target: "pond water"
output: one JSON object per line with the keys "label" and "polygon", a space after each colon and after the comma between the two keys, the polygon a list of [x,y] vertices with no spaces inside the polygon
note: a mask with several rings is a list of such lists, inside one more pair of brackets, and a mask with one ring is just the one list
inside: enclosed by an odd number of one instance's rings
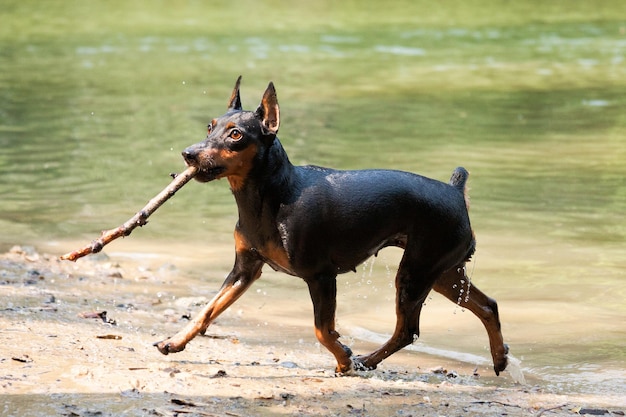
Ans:
{"label": "pond water", "polygon": [[[470,267],[474,284],[499,301],[505,337],[525,374],[554,389],[626,395],[626,250],[626,5],[616,1],[605,8],[580,4],[566,11],[531,1],[486,15],[475,2],[464,3],[451,15],[440,9],[419,10],[419,1],[378,10],[321,2],[312,11],[302,5],[271,11],[249,1],[247,18],[225,4],[209,11],[199,3],[179,3],[167,11],[152,10],[148,2],[111,2],[87,6],[77,2],[39,4],[9,1],[0,23],[0,249],[24,242],[60,254],[129,218],[169,182],[168,173],[182,170],[181,149],[204,138],[206,123],[223,112],[236,77],[243,73],[242,97],[245,109],[255,108],[269,79],[275,81],[282,112],[280,137],[293,162],[351,169],[379,167],[413,171],[445,181],[456,166],[465,166],[471,173],[472,220],[478,240],[478,252]],[[191,278],[210,275],[213,288],[228,270],[231,258],[213,255],[229,252],[237,211],[225,181],[208,184],[189,183],[151,218],[149,226],[110,246],[108,253],[121,259],[157,256],[157,261],[180,263]],[[339,326],[343,333],[364,342],[375,342],[393,329],[393,278],[400,252],[388,249],[356,271],[340,277]],[[480,365],[489,357],[484,330],[471,314],[432,295],[422,316],[422,337],[414,349]],[[301,281],[270,272],[251,290],[267,304],[265,321],[289,319],[309,325],[311,318],[306,291]],[[236,30],[228,23],[237,18]]]}

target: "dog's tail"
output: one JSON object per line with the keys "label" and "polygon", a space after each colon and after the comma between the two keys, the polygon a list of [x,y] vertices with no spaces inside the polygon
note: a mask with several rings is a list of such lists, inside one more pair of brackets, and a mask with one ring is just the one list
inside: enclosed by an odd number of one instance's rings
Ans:
{"label": "dog's tail", "polygon": [[465,168],[461,167],[457,167],[454,171],[450,179],[449,184],[453,186],[459,190],[464,196],[466,207],[469,211],[470,203],[467,184],[467,180],[469,176],[469,172]]}
{"label": "dog's tail", "polygon": [[[469,212],[470,202],[468,191],[467,182],[469,176],[469,172],[465,168],[461,167],[457,167],[454,171],[450,179],[449,184],[453,186],[463,194],[466,208]],[[465,260],[466,262],[470,260],[475,251],[476,245],[476,240],[473,231],[471,231],[472,237],[470,245],[469,245]]]}

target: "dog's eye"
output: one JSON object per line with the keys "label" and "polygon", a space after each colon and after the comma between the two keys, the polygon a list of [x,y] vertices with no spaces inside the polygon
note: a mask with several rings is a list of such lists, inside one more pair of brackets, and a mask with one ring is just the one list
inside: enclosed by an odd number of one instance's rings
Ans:
{"label": "dog's eye", "polygon": [[236,140],[240,140],[243,136],[243,135],[240,130],[236,129],[234,129],[230,132],[229,136],[231,139]]}
{"label": "dog's eye", "polygon": [[207,127],[207,133],[210,134],[212,130],[212,126],[210,123]]}

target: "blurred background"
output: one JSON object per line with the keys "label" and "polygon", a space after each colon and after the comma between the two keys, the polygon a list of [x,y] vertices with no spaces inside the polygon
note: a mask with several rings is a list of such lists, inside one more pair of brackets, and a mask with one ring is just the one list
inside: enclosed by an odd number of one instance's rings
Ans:
{"label": "blurred background", "polygon": [[[236,78],[243,74],[241,94],[244,108],[255,109],[269,80],[275,82],[281,107],[280,138],[294,164],[313,164],[345,169],[392,168],[417,172],[446,182],[456,165],[470,170],[471,215],[479,246],[474,263],[469,266],[476,284],[500,303],[505,338],[527,373],[551,382],[555,388],[625,394],[626,362],[626,288],[624,274],[626,262],[626,3],[622,1],[393,1],[383,5],[378,1],[108,1],[104,2],[3,0],[0,15],[0,251],[24,243],[61,255],[126,220],[170,182],[169,173],[183,170],[180,150],[205,138],[207,122],[223,113]],[[112,244],[108,250],[123,253],[157,253],[189,263],[190,278],[208,280],[216,288],[231,264],[231,258],[201,262],[213,253],[231,253],[236,208],[225,180],[207,184],[189,183],[129,239]],[[340,316],[346,329],[365,327],[379,335],[391,332],[393,324],[393,279],[398,253],[391,251],[354,274],[340,277]],[[488,359],[485,334],[478,320],[433,295],[422,316],[422,341],[443,350],[469,351]],[[257,285],[276,300],[294,288],[307,298],[302,282],[278,274],[273,281]],[[310,305],[300,313],[308,325]],[[385,313],[370,307],[384,303]]]}

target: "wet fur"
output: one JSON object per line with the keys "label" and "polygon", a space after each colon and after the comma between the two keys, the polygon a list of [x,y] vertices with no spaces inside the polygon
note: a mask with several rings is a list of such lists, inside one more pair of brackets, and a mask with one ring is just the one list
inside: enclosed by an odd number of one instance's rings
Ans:
{"label": "wet fur", "polygon": [[[255,112],[242,110],[239,90],[240,76],[230,98],[227,113],[211,121],[206,139],[185,149],[183,156],[187,164],[199,168],[196,179],[202,183],[225,177],[229,182],[239,210],[239,220],[234,231],[236,258],[234,266],[218,293],[190,323],[173,337],[155,344],[162,354],[181,351],[192,338],[206,331],[211,322],[242,295],[261,274],[262,265],[267,264],[274,269],[303,279],[307,284],[313,304],[316,338],[336,357],[337,372],[344,373],[356,369],[373,369],[384,359],[413,341],[419,334],[419,318],[423,302],[432,289],[473,312],[482,322],[487,330],[496,374],[506,368],[508,347],[503,343],[496,302],[473,285],[468,297],[459,297],[459,288],[466,287],[465,264],[475,251],[475,240],[468,214],[469,201],[466,187],[468,172],[463,168],[456,168],[448,184],[415,174],[396,170],[361,170],[345,171],[313,166],[293,166],[276,135],[280,124],[280,112],[274,86],[271,82]],[[392,336],[382,347],[365,356],[354,356],[349,348],[341,343],[335,328],[336,293],[336,275],[351,271],[368,258],[386,246],[396,246],[405,250],[395,279],[397,324]]]}

